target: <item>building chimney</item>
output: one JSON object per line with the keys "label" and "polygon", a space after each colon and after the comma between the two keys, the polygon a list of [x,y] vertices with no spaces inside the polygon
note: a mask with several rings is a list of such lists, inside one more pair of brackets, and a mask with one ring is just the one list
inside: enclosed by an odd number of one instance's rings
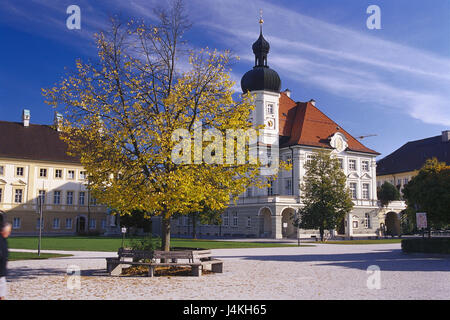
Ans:
{"label": "building chimney", "polygon": [[30,112],[30,110],[26,109],[24,109],[22,114],[23,126],[25,127],[29,127],[31,115]]}
{"label": "building chimney", "polygon": [[290,98],[291,96],[291,91],[288,89],[287,89],[283,92]]}
{"label": "building chimney", "polygon": [[55,110],[54,117],[54,125],[57,131],[60,132],[62,129],[63,122],[63,118],[62,114],[61,114],[56,111]]}
{"label": "building chimney", "polygon": [[312,104],[311,105],[315,106],[316,105],[316,101],[313,99],[312,99],[308,102]]}
{"label": "building chimney", "polygon": [[443,131],[442,134],[442,142],[449,142],[450,140],[450,130],[445,130],[447,131]]}

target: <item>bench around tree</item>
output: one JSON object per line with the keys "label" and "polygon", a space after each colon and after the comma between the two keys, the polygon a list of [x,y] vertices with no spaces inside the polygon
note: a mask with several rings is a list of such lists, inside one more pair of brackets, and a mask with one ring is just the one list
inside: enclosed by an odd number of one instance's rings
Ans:
{"label": "bench around tree", "polygon": [[119,276],[122,272],[123,267],[127,265],[141,265],[148,266],[149,268],[148,276],[153,277],[155,267],[161,266],[164,267],[190,267],[193,276],[201,276],[202,272],[205,268],[210,266],[213,273],[223,273],[223,261],[213,258],[210,250],[167,251],[145,251],[120,248],[118,252],[118,258],[106,258],[107,266],[107,271],[110,275]]}

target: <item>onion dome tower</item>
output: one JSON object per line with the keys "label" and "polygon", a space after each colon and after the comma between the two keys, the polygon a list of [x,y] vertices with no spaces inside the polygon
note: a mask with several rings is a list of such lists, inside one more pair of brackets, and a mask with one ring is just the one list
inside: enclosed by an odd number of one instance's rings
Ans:
{"label": "onion dome tower", "polygon": [[260,25],[260,36],[252,46],[253,52],[255,56],[255,66],[242,77],[241,82],[241,86],[243,93],[247,93],[249,91],[267,91],[279,93],[281,86],[281,81],[278,73],[267,65],[267,57],[270,49],[270,45],[264,37],[262,31],[263,20],[262,15],[259,21]]}

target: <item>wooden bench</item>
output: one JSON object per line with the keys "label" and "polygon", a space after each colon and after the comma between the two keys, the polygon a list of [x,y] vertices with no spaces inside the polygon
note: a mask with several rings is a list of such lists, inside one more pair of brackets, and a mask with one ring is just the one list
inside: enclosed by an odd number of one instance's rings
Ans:
{"label": "wooden bench", "polygon": [[[128,249],[126,248],[119,248],[118,253],[118,258],[106,258],[107,267],[107,271],[110,275],[119,276],[122,272],[123,267],[126,265],[146,265],[146,266],[151,264],[153,259],[153,252],[149,251]],[[148,262],[140,262],[143,260],[151,260]]]}
{"label": "wooden bench", "polygon": [[[183,251],[141,251],[121,248],[118,252],[118,258],[107,258],[107,272],[111,275],[117,276],[121,274],[124,265],[144,265],[149,267],[148,276],[153,277],[155,267],[159,266],[168,267],[190,267],[193,276],[201,276],[203,269],[210,266],[213,273],[223,273],[223,261],[217,259],[213,259],[210,250],[205,250],[193,251],[189,250]],[[148,262],[139,262],[142,260],[151,260]]]}

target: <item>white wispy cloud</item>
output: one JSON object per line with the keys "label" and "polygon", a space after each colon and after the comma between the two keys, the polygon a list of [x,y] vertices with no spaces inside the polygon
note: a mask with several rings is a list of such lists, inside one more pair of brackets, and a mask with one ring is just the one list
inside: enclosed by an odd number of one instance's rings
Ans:
{"label": "white wispy cloud", "polygon": [[[449,102],[450,98],[450,59],[428,52],[392,41],[381,39],[369,32],[359,32],[304,15],[291,9],[263,1],[245,2],[236,0],[190,1],[191,12],[196,22],[208,28],[214,28],[246,61],[253,61],[248,45],[257,38],[257,14],[259,8],[264,8],[265,27],[265,35],[272,47],[269,64],[285,76],[300,83],[306,82],[339,96],[343,96],[356,101],[392,107],[426,123],[450,126]],[[203,7],[203,11],[195,10],[199,6]]]}
{"label": "white wispy cloud", "polygon": [[[450,126],[450,59],[442,56],[390,40],[381,39],[375,31],[357,31],[321,20],[320,17],[311,17],[279,4],[267,1],[217,0],[190,0],[185,2],[190,17],[196,28],[212,36],[225,47],[231,48],[245,61],[251,64],[254,59],[250,50],[250,44],[256,39],[258,30],[258,13],[260,8],[264,8],[264,32],[271,45],[269,64],[283,76],[301,85],[307,83],[330,93],[372,106],[390,107],[425,123]],[[53,36],[58,37],[63,41],[69,41],[65,27],[65,1],[33,0],[32,4],[37,8],[45,7],[51,14],[30,16],[25,10],[30,10],[29,6],[23,7],[10,0],[3,8],[4,12],[47,26]],[[157,5],[163,5],[167,0],[133,0],[129,1],[111,0],[106,5],[110,12],[114,12],[133,17],[154,18],[152,8]],[[93,32],[104,28],[108,20],[108,14],[95,5],[91,5],[88,1],[79,1],[83,16],[82,25],[84,32],[78,35],[87,39]],[[232,77],[237,83],[237,90],[241,75],[233,71]]]}

